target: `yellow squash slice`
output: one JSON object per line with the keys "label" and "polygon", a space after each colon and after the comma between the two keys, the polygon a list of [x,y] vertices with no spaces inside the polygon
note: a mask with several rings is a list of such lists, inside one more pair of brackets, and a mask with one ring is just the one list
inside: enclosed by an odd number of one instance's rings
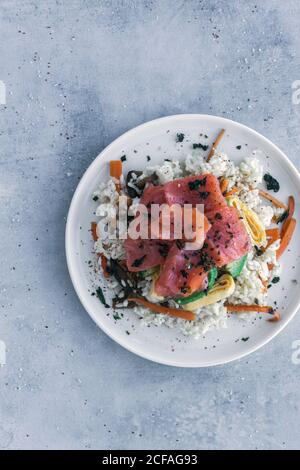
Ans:
{"label": "yellow squash slice", "polygon": [[228,205],[236,208],[243,219],[244,224],[253,244],[257,246],[264,246],[266,243],[266,234],[264,226],[255,212],[247,207],[247,205],[242,202],[238,197],[234,196],[235,197],[228,197],[227,199]]}
{"label": "yellow squash slice", "polygon": [[185,309],[191,311],[195,311],[200,308],[213,304],[219,301],[227,298],[233,294],[235,288],[235,284],[234,280],[232,276],[228,274],[224,274],[216,283],[212,289],[208,293],[206,296],[192,302],[188,303],[184,305]]}

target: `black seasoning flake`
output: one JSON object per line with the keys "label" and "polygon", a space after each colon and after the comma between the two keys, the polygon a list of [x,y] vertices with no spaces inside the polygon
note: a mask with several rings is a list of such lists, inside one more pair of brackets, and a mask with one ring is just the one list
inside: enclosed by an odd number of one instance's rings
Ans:
{"label": "black seasoning flake", "polygon": [[148,162],[152,159],[151,158],[148,154],[146,157]]}
{"label": "black seasoning flake", "polygon": [[277,276],[273,278],[271,282],[274,284],[278,283],[280,281],[280,277]]}
{"label": "black seasoning flake", "polygon": [[176,142],[180,142],[179,143],[183,142],[184,138],[185,138],[185,134],[181,133],[177,133],[176,140]]}
{"label": "black seasoning flake", "polygon": [[202,199],[207,199],[210,193],[206,191],[204,192],[200,192],[199,194]]}
{"label": "black seasoning flake", "polygon": [[274,177],[267,173],[267,174],[264,175],[264,181],[266,182],[266,186],[268,190],[273,190],[275,193],[279,191],[280,187],[279,183]]}
{"label": "black seasoning flake", "polygon": [[94,197],[93,195],[93,199],[92,197],[93,201],[96,201],[94,202],[98,201],[99,198],[96,194]]}
{"label": "black seasoning flake", "polygon": [[141,266],[141,265],[145,259],[146,257],[146,255],[143,255],[141,258],[135,259],[133,263],[132,262],[132,267],[137,267]]}
{"label": "black seasoning flake", "polygon": [[241,148],[241,145],[237,145],[236,148],[238,150],[242,149]]}
{"label": "black seasoning flake", "polygon": [[222,215],[220,213],[216,213],[215,215],[215,219],[222,220]]}
{"label": "black seasoning flake", "polygon": [[123,162],[125,162],[127,159],[126,155],[122,155],[124,156],[121,156],[120,160]]}
{"label": "black seasoning flake", "polygon": [[240,339],[244,342],[247,342],[249,339],[249,337],[244,337]]}
{"label": "black seasoning flake", "polygon": [[199,143],[193,143],[193,149],[195,149],[199,148],[203,150],[204,151],[208,150],[209,146],[205,144]]}

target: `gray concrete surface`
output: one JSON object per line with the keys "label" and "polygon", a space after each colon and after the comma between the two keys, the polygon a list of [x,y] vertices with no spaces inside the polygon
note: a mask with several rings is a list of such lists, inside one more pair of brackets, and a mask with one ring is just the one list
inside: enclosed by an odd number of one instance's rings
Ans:
{"label": "gray concrete surface", "polygon": [[296,318],[283,333],[267,346],[246,359],[221,367],[199,370],[180,370],[150,363],[122,349],[97,328],[84,311],[72,287],[65,264],[64,241],[65,219],[73,192],[81,175],[97,154],[116,137],[133,126],[156,117],[177,113],[208,113],[232,118],[253,127],[279,145],[300,169],[300,106],[292,103],[292,82],[300,78],[300,3],[296,0],[234,1],[218,0],[204,1],[144,0],[104,1],[88,0],[48,1],[2,0],[0,8],[0,79],[6,86],[6,105],[0,103],[0,198],[1,204],[0,237],[1,280],[0,291],[0,339],[7,347],[6,365],[0,369],[0,449],[50,448],[80,449],[199,448],[272,449],[299,448],[300,365],[292,364],[292,342],[300,338],[300,317]]}

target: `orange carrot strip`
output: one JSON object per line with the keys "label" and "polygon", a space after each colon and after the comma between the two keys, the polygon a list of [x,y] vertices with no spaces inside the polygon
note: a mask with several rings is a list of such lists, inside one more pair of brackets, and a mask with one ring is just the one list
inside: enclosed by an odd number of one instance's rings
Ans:
{"label": "orange carrot strip", "polygon": [[97,223],[95,222],[91,222],[91,231],[94,242],[96,242],[98,240],[97,229]]}
{"label": "orange carrot strip", "polygon": [[[108,271],[107,268],[107,259],[104,254],[100,254],[98,255],[101,259],[101,265],[103,272],[105,278],[108,278],[110,276]],[[95,242],[98,240],[97,229],[97,223],[95,222],[91,222],[91,231],[94,242]]]}
{"label": "orange carrot strip", "polygon": [[273,314],[274,312],[274,308],[270,306],[249,305],[240,305],[242,304],[237,305],[231,304],[227,304],[226,306],[228,311],[231,312],[261,312]]}
{"label": "orange carrot strip", "polygon": [[277,310],[272,317],[267,320],[270,322],[277,322],[281,320],[281,316],[279,312]]}
{"label": "orange carrot strip", "polygon": [[[111,160],[110,163],[110,176],[115,178],[118,180],[120,180],[122,173],[122,161],[120,160]],[[118,193],[120,190],[120,184],[117,183],[116,186]]]}
{"label": "orange carrot strip", "polygon": [[196,317],[194,313],[187,310],[180,309],[167,307],[147,301],[146,299],[139,297],[129,297],[128,300],[144,306],[149,309],[156,313],[161,314],[166,314],[177,317],[182,318],[186,320],[194,321]]}
{"label": "orange carrot strip", "polygon": [[212,157],[213,156],[216,149],[223,136],[225,132],[225,129],[222,129],[219,133],[215,141],[214,141],[208,156],[207,158],[207,162],[209,162]]}
{"label": "orange carrot strip", "polygon": [[267,229],[266,232],[266,233],[268,240],[268,242],[265,248],[266,249],[276,241],[280,238],[280,232],[279,228],[275,228],[271,229]]}
{"label": "orange carrot strip", "polygon": [[281,317],[280,313],[272,307],[270,306],[245,305],[233,305],[227,304],[229,305],[226,305],[228,311],[231,312],[257,312],[268,313],[272,315],[273,316],[267,320],[271,322],[276,322],[280,321]]}
{"label": "orange carrot strip", "polygon": [[289,222],[283,235],[282,234],[281,243],[278,250],[277,249],[276,256],[278,260],[287,248],[292,238],[296,225],[296,221],[293,217]]}
{"label": "orange carrot strip", "polygon": [[235,186],[232,189],[225,194],[226,198],[227,196],[231,196],[235,194],[240,191],[240,188],[239,188]]}
{"label": "orange carrot strip", "polygon": [[107,259],[104,254],[102,254],[100,255],[101,259],[101,265],[104,277],[107,278],[111,277],[110,276],[110,273],[108,272],[107,265]]}
{"label": "orange carrot strip", "polygon": [[225,178],[223,178],[220,183],[220,188],[223,195],[225,193],[227,189],[229,184],[229,180]]}
{"label": "orange carrot strip", "polygon": [[288,207],[288,215],[287,217],[283,223],[281,233],[282,238],[284,234],[285,233],[287,228],[290,221],[293,217],[295,210],[295,201],[293,196],[289,196]]}
{"label": "orange carrot strip", "polygon": [[259,192],[260,195],[267,200],[273,203],[274,206],[287,210],[287,206],[283,203],[277,199],[272,195],[265,191],[260,189]]}
{"label": "orange carrot strip", "polygon": [[266,229],[266,233],[267,237],[274,238],[272,237],[276,237],[279,238],[280,234],[280,232],[279,228],[272,228],[270,229]]}

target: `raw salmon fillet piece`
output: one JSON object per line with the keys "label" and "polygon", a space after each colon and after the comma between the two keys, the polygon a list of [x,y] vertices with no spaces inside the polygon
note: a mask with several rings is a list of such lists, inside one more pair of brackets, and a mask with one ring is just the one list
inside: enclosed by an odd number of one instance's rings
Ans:
{"label": "raw salmon fillet piece", "polygon": [[216,208],[220,209],[226,206],[226,201],[220,189],[220,185],[218,180],[213,174],[204,174],[206,175],[193,176],[179,179],[169,182],[164,185],[165,196],[168,204],[172,204],[177,203],[181,205],[188,204],[204,204],[204,211],[205,215]]}
{"label": "raw salmon fillet piece", "polygon": [[[202,253],[202,250],[194,251],[186,251],[175,243],[172,247],[163,265],[159,276],[155,284],[155,292],[159,295],[165,297],[172,297],[189,295],[194,291],[199,290],[204,290],[207,286],[207,273],[212,265],[212,261],[207,259],[207,255]],[[190,284],[194,287],[192,292],[189,288]]]}
{"label": "raw salmon fillet piece", "polygon": [[214,217],[213,215],[214,220],[210,219],[212,226],[208,232],[203,249],[207,252],[208,256],[214,259],[216,266],[220,267],[240,258],[251,250],[251,242],[248,234],[242,221],[239,217],[237,210],[233,207],[226,206],[215,212]]}
{"label": "raw salmon fillet piece", "polygon": [[170,249],[171,243],[167,241],[155,240],[148,239],[146,240],[139,239],[135,240],[129,238],[124,241],[124,245],[126,254],[126,262],[128,271],[135,272],[146,270],[164,263]]}

